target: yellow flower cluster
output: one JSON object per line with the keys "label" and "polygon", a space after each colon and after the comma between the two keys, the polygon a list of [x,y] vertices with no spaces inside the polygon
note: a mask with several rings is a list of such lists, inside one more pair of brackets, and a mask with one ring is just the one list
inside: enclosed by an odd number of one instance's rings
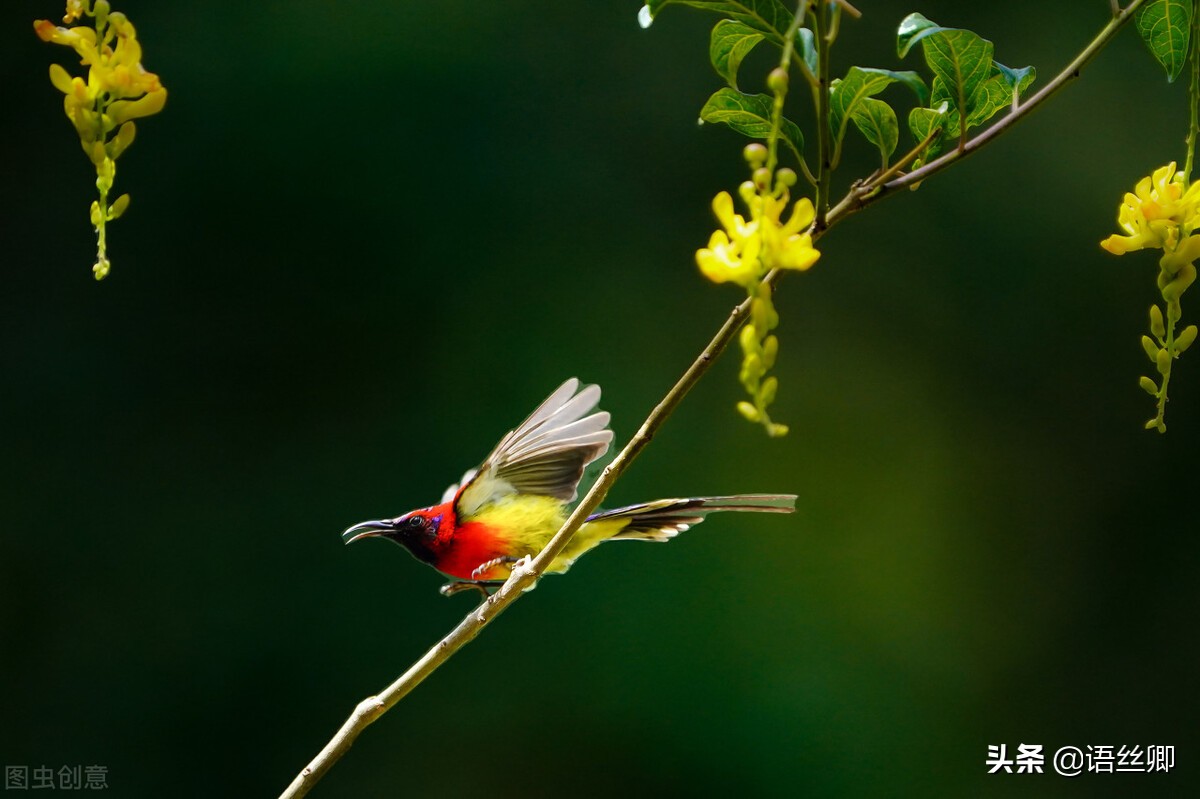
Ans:
{"label": "yellow flower cluster", "polygon": [[1200,226],[1200,182],[1185,188],[1182,174],[1176,171],[1176,163],[1172,162],[1139,181],[1132,193],[1126,193],[1118,212],[1118,224],[1128,235],[1113,234],[1100,243],[1103,248],[1116,255],[1145,248],[1154,248],[1175,251],[1179,246],[1181,236],[1187,236],[1195,227]]}
{"label": "yellow flower cluster", "polygon": [[740,380],[753,401],[738,402],[738,411],[750,421],[762,424],[770,436],[782,436],[788,432],[787,426],[772,421],[766,409],[774,401],[778,386],[777,378],[766,375],[774,364],[778,350],[778,339],[770,332],[777,326],[779,317],[773,305],[771,287],[761,281],[773,269],[808,270],[820,257],[807,230],[814,217],[814,209],[810,200],[804,197],[794,204],[786,222],[781,219],[790,202],[790,187],[795,185],[796,175],[785,168],[773,174],[762,165],[767,156],[766,148],[757,143],[746,147],[745,154],[755,178],[740,185],[739,194],[750,215],[750,220],[735,212],[732,197],[726,192],[717,193],[712,206],[721,227],[713,233],[707,246],[696,252],[697,265],[704,276],[716,283],[733,282],[745,288],[750,296],[750,323],[741,332],[739,341],[744,354]]}
{"label": "yellow flower cluster", "polygon": [[81,64],[88,67],[87,79],[72,76],[59,64],[50,65],[50,81],[64,96],[64,110],[79,135],[82,148],[96,168],[99,200],[92,203],[90,217],[98,236],[97,260],[92,269],[97,280],[104,278],[111,267],[106,252],[105,223],[119,217],[128,206],[129,196],[125,193],[109,206],[108,195],[115,178],[115,161],[134,140],[136,129],[132,120],[157,113],[163,108],[168,94],[156,75],[146,70],[141,63],[142,52],[134,27],[122,13],[112,11],[108,0],[67,0],[64,22],[69,24],[85,15],[94,19],[94,26],[60,27],[47,20],[35,20],[34,29],[41,40],[70,47],[80,56]]}
{"label": "yellow flower cluster", "polygon": [[752,182],[745,181],[738,192],[752,215],[749,222],[741,215],[735,213],[730,193],[722,191],[713,200],[712,209],[723,227],[713,233],[706,248],[700,249],[696,255],[697,264],[704,275],[714,282],[734,282],[750,290],[773,268],[806,270],[818,260],[820,253],[813,247],[811,236],[805,231],[814,218],[813,205],[807,197],[796,202],[786,223],[780,219],[789,201],[788,187],[781,184],[779,195],[761,194]]}
{"label": "yellow flower cluster", "polygon": [[774,365],[777,356],[779,343],[777,337],[769,332],[778,326],[779,316],[773,305],[770,285],[760,284],[753,290],[750,309],[751,315],[750,323],[740,333],[739,341],[743,354],[743,362],[739,374],[739,380],[753,401],[740,401],[737,405],[738,412],[749,421],[762,424],[770,437],[786,436],[788,430],[787,425],[772,421],[766,408],[774,402],[778,388],[778,379],[767,374]]}
{"label": "yellow flower cluster", "polygon": [[1157,416],[1146,423],[1146,428],[1165,432],[1164,415],[1172,363],[1197,339],[1197,326],[1188,326],[1176,334],[1176,326],[1181,318],[1180,297],[1196,279],[1195,261],[1200,257],[1200,235],[1192,232],[1200,226],[1200,182],[1187,184],[1173,161],[1139,181],[1132,193],[1126,193],[1118,212],[1118,224],[1127,235],[1114,234],[1102,241],[1101,246],[1109,252],[1118,255],[1141,249],[1160,249],[1158,286],[1164,301],[1166,313],[1156,305],[1150,308],[1150,326],[1153,337],[1142,335],[1143,348],[1161,377],[1161,382],[1145,376],[1140,379],[1140,385],[1157,400]]}

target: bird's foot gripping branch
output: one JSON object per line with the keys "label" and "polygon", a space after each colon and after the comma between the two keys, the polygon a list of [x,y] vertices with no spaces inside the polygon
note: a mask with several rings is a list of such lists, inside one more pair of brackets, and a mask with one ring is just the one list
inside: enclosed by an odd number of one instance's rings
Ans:
{"label": "bird's foot gripping branch", "polygon": [[1200,182],[1187,185],[1183,173],[1177,171],[1174,161],[1139,181],[1133,193],[1127,193],[1119,210],[1118,222],[1128,235],[1113,234],[1102,242],[1103,248],[1116,255],[1140,249],[1160,249],[1158,285],[1167,313],[1156,304],[1150,307],[1150,330],[1153,337],[1142,335],[1143,348],[1159,374],[1160,381],[1143,376],[1139,384],[1157,400],[1157,415],[1146,423],[1146,428],[1166,432],[1164,417],[1172,363],[1196,340],[1197,328],[1194,324],[1178,331],[1177,326],[1182,316],[1180,298],[1196,278],[1195,260],[1200,257],[1200,236],[1191,232],[1200,225]]}
{"label": "bird's foot gripping branch", "polygon": [[[504,581],[449,633],[380,694],[360,703],[334,736],[284,792],[282,797],[303,797],[365,729],[470,641],[545,573],[565,571],[577,557],[603,541],[631,538],[662,540],[718,510],[787,511],[792,495],[751,495],[662,500],[600,513],[598,505],[691,389],[742,331],[742,382],[753,400],[738,404],[742,414],[776,436],[786,431],[766,414],[777,386],[769,374],[778,352],[772,291],[785,272],[808,269],[819,257],[814,245],[829,228],[886,197],[899,196],[986,146],[1071,82],[1143,7],[1140,27],[1156,56],[1165,57],[1155,20],[1186,5],[1188,29],[1194,23],[1190,2],[1131,0],[1125,6],[1097,1],[1097,17],[1108,16],[1097,35],[1036,93],[1028,94],[1035,77],[1032,67],[1013,69],[993,60],[993,44],[967,29],[940,26],[916,13],[899,23],[895,48],[902,59],[919,43],[930,80],[915,72],[856,66],[836,78],[830,71],[830,52],[846,17],[859,13],[847,0],[802,0],[792,8],[777,0],[651,0],[638,17],[646,28],[667,5],[685,5],[720,14],[709,43],[711,64],[728,85],[715,92],[701,111],[703,121],[722,124],[761,142],[744,150],[752,175],[737,193],[748,216],[736,213],[733,197],[721,191],[712,205],[721,226],[695,257],[703,274],[718,282],[736,282],[748,293],[578,503],[567,512],[584,467],[610,446],[607,415],[594,410],[600,391],[569,380],[436,505],[350,528],[345,537],[382,536],[401,544],[419,559],[461,581]],[[1180,233],[1162,248],[1173,256],[1159,281],[1168,308],[1150,321],[1161,348],[1172,360],[1195,335],[1195,327],[1173,334],[1179,296],[1192,276],[1191,211],[1168,211]],[[1142,230],[1139,213],[1152,233],[1163,230],[1152,208],[1190,202],[1190,153],[1182,181],[1171,170],[1150,180],[1147,196],[1121,220],[1132,237]],[[880,156],[879,169],[846,182],[845,197],[831,204],[834,174],[852,126]],[[766,79],[767,94],[746,94],[738,86],[738,70],[747,53],[764,42],[779,48],[781,57]],[[795,76],[809,88],[808,132],[818,142],[812,167],[804,155],[804,129],[784,115],[789,83]],[[878,96],[896,85],[911,104],[905,117],[913,144],[896,159],[900,133],[897,110]],[[813,199],[791,200],[800,175],[813,187]],[[795,170],[778,165],[781,149],[795,159]]]}

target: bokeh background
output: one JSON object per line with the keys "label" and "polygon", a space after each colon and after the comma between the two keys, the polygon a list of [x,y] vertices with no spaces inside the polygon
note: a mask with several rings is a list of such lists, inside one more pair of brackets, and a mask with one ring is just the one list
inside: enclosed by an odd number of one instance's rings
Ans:
{"label": "bokeh background", "polygon": [[[636,26],[637,1],[122,3],[171,99],[121,160],[117,191],[133,193],[132,210],[111,229],[112,276],[92,281],[91,172],[45,71],[71,54],[36,40],[30,20],[62,15],[60,0],[10,0],[0,7],[0,71],[5,85],[0,311],[0,760],[9,765],[106,764],[112,796],[276,796],[361,699],[386,685],[467,612],[472,600],[438,596],[439,576],[383,541],[343,549],[338,533],[349,524],[430,503],[566,376],[600,383],[622,441],[704,345],[739,294],[699,279],[691,256],[713,228],[709,200],[744,179],[739,136],[695,123],[700,104],[720,83],[706,61],[710,15],[670,7],[648,31]],[[1200,431],[1200,354],[1184,356],[1172,382],[1167,436],[1142,431],[1153,404],[1135,382],[1149,368],[1138,343],[1155,290],[1154,256],[1104,254],[1120,195],[1155,166],[1184,156],[1186,85],[1169,85],[1131,28],[1060,97],[970,161],[839,226],[821,242],[822,262],[781,285],[780,418],[793,433],[772,441],[735,415],[737,356],[718,362],[610,496],[609,504],[705,492],[792,491],[801,497],[794,518],[720,516],[668,546],[606,546],[520,603],[364,735],[314,796],[804,795],[809,796],[1195,796],[1198,697],[1196,455]],[[912,9],[993,39],[998,59],[1051,77],[1107,20],[1108,2],[862,2],[863,20],[846,20],[834,64],[920,68],[895,56],[894,27]],[[986,745],[1174,744],[1178,765],[1167,775],[986,775]],[[872,148],[851,135],[838,188],[874,167]],[[769,67],[765,49],[743,67],[743,88],[756,89]],[[1187,296],[1185,317],[1200,320],[1200,297]]]}

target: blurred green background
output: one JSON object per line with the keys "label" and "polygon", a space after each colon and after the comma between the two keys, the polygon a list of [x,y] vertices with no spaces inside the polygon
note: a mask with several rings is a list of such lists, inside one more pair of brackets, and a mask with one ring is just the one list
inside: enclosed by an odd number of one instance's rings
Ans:
{"label": "blurred green background", "polygon": [[[72,55],[33,36],[32,19],[62,16],[60,0],[11,0],[0,7],[0,71],[5,83],[1,311],[0,760],[9,765],[107,764],[112,796],[276,796],[363,698],[386,685],[465,614],[472,600],[437,596],[438,575],[382,541],[344,549],[337,534],[349,524],[430,503],[566,376],[599,383],[623,441],[717,329],[739,292],[701,281],[692,258],[714,227],[709,201],[745,177],[736,134],[695,124],[699,106],[721,84],[706,60],[711,16],[673,6],[643,32],[635,1],[118,3],[137,25],[147,64],[171,91],[166,112],[143,122],[116,180],[134,204],[110,232],[111,277],[93,282],[92,174],[45,70]],[[1103,253],[1121,194],[1155,166],[1184,156],[1186,85],[1168,85],[1131,27],[1065,93],[977,157],[833,230],[815,269],[781,284],[781,394],[774,413],[793,433],[772,441],[735,415],[737,356],[718,362],[610,496],[609,505],[704,492],[794,491],[801,496],[795,517],[720,516],[668,546],[607,546],[540,587],[364,735],[313,796],[803,795],[810,796],[1195,796],[1198,558],[1193,487],[1200,428],[1200,354],[1184,356],[1172,381],[1167,436],[1142,431],[1153,405],[1135,383],[1149,369],[1138,343],[1155,290],[1155,257]],[[992,38],[1001,62],[1036,66],[1043,84],[1106,22],[1109,3],[862,2],[863,20],[845,22],[834,66],[920,67],[895,57],[894,26],[912,9]],[[986,775],[986,745],[1174,744],[1178,763],[1168,775]],[[874,167],[873,149],[852,135],[837,188]],[[743,66],[743,89],[758,90],[769,65],[765,48]],[[1186,296],[1186,321],[1200,320],[1200,297]]]}

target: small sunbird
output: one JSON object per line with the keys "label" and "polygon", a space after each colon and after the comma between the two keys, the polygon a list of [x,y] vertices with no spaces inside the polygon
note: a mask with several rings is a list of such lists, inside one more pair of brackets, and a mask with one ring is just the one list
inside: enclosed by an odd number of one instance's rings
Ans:
{"label": "small sunbird", "polygon": [[[564,523],[587,465],[605,455],[613,438],[609,413],[595,410],[601,395],[601,388],[571,378],[558,387],[525,421],[505,436],[483,463],[445,491],[440,503],[391,518],[354,524],[341,535],[345,544],[369,537],[384,537],[404,547],[416,558],[455,580],[442,593],[475,587],[486,592],[507,580],[514,562],[538,554]],[[748,494],[659,500],[595,513],[582,525],[548,568],[547,573],[564,573],[583,553],[608,540],[667,541],[717,511],[793,512],[797,496],[790,494]]]}

